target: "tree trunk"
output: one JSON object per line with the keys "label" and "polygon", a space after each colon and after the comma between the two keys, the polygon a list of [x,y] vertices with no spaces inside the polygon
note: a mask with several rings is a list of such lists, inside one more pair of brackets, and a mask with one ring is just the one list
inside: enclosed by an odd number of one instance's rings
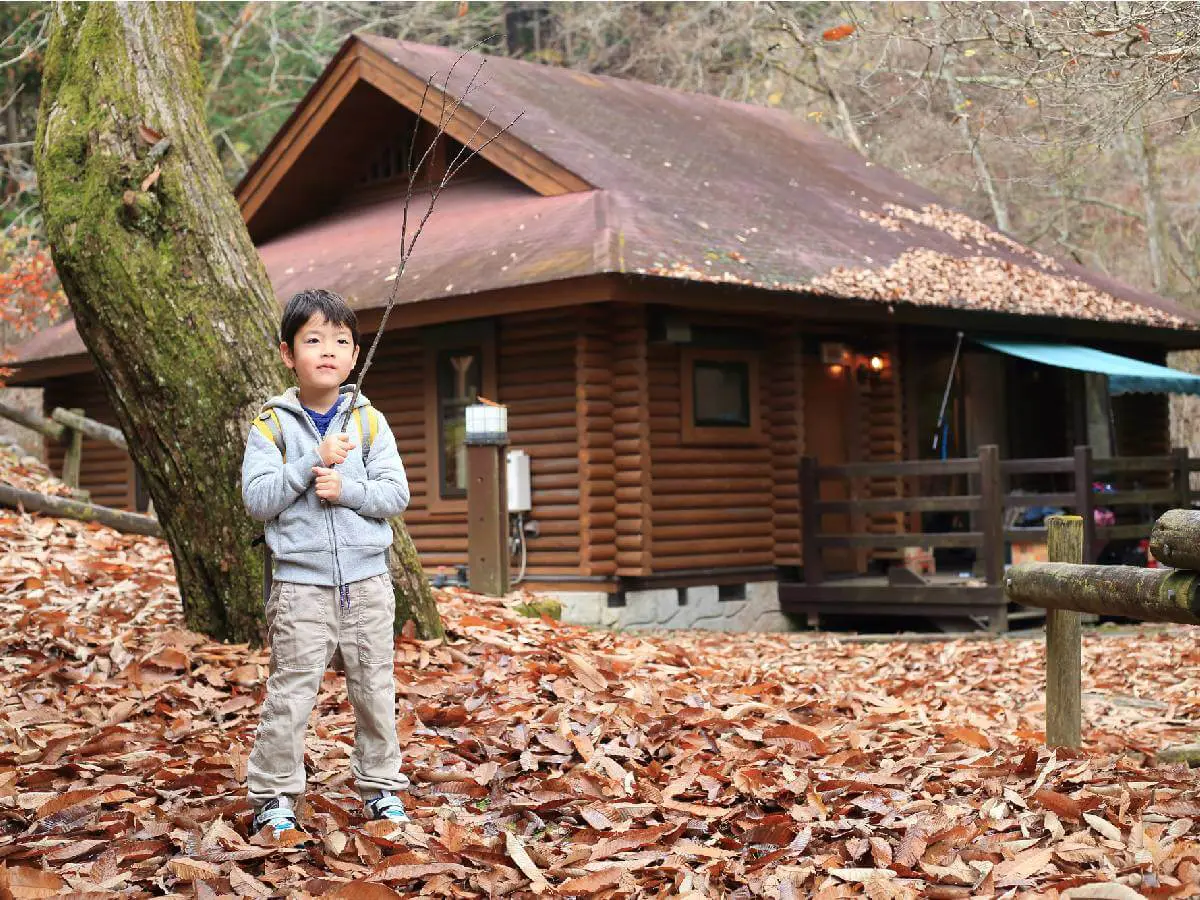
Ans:
{"label": "tree trunk", "polygon": [[402,631],[409,620],[413,622],[416,636],[425,639],[444,637],[444,630],[430,586],[421,566],[418,553],[401,519],[397,518],[391,521],[394,537],[393,543],[388,555],[388,564],[396,594],[396,632]]}
{"label": "tree trunk", "polygon": [[[263,400],[283,390],[290,379],[275,350],[279,309],[266,273],[224,179],[206,126],[198,61],[200,50],[191,3],[70,3],[54,7],[45,62],[35,156],[47,237],[79,330],[148,488],[173,555],[188,625],[216,637],[257,642],[262,638],[261,553],[250,546],[261,527],[246,515],[240,495],[240,464],[251,420]],[[437,613],[405,529],[396,526],[401,555],[412,569],[399,585],[424,636],[441,634]]]}
{"label": "tree trunk", "polygon": [[[951,118],[957,121],[957,125],[970,152],[978,176],[992,207],[997,230],[1007,234],[1012,234],[1012,228],[1006,204],[1001,196],[979,142],[979,136],[972,131],[967,104],[960,88],[954,69],[954,44],[943,48],[940,69],[942,78],[946,86],[951,106]],[[942,19],[942,8],[937,2],[928,2],[927,7],[930,19],[936,22]]]}
{"label": "tree trunk", "polygon": [[1139,110],[1134,116],[1130,125],[1131,132],[1127,136],[1130,157],[1141,184],[1147,243],[1147,256],[1154,290],[1161,294],[1169,289],[1169,277],[1166,255],[1166,229],[1164,219],[1164,205],[1161,194],[1161,180],[1154,141],[1149,129],[1143,122],[1142,114]]}

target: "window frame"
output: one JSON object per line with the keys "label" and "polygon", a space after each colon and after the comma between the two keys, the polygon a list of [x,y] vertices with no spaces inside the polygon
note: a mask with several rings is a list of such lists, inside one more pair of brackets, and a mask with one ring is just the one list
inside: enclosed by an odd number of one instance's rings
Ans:
{"label": "window frame", "polygon": [[[681,418],[683,443],[698,445],[756,444],[764,442],[761,409],[761,379],[758,353],[750,350],[681,347]],[[745,426],[702,426],[696,424],[695,393],[695,369],[697,364],[709,363],[740,363],[746,366],[748,380],[749,424]]]}
{"label": "window frame", "polygon": [[424,349],[425,419],[425,474],[427,510],[434,515],[466,516],[467,512],[467,497],[442,497],[443,476],[441,405],[439,401],[437,361],[441,352],[463,346],[476,345],[483,351],[480,363],[481,391],[489,399],[497,400],[496,340],[494,323],[489,321],[431,328],[423,331],[421,337]]}

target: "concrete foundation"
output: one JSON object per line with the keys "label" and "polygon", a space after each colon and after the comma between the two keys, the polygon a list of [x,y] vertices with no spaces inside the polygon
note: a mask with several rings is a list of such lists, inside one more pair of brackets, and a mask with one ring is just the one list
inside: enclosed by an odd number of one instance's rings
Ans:
{"label": "concrete foundation", "polygon": [[611,605],[612,595],[599,592],[557,592],[548,594],[563,603],[563,621],[572,624],[624,629],[691,629],[734,632],[780,632],[797,630],[801,628],[780,612],[777,582],[754,582],[731,587],[704,586],[675,589],[659,589],[626,592],[623,605]]}

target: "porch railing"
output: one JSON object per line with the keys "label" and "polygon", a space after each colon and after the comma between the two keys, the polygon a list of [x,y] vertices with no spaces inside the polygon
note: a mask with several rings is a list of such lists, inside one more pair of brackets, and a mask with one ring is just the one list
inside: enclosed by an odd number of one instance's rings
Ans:
{"label": "porch railing", "polygon": [[[1191,458],[1186,448],[1175,449],[1169,456],[1095,458],[1089,445],[1077,447],[1071,457],[1001,460],[996,446],[983,446],[976,457],[951,459],[849,464],[825,467],[809,456],[800,461],[799,481],[805,583],[813,586],[827,581],[821,550],[830,549],[878,550],[910,548],[974,548],[988,586],[1000,584],[1009,544],[1046,540],[1045,527],[1005,528],[1006,511],[1029,507],[1066,507],[1084,518],[1085,561],[1094,561],[1101,541],[1148,537],[1159,512],[1169,507],[1189,507],[1200,493],[1191,488],[1191,473],[1200,470],[1200,458]],[[923,531],[919,526],[920,513],[957,512],[970,514],[970,530]],[[1031,477],[1070,479],[1071,490],[1021,492],[1010,487],[1013,477]],[[1127,482],[1140,474],[1166,486],[1125,488],[1097,494],[1093,484],[1098,477],[1110,475]],[[858,526],[865,516],[891,513],[907,516],[896,533],[874,533]],[[1097,526],[1094,515],[1097,508],[1142,508],[1132,514],[1135,520]],[[862,497],[862,482],[882,479],[897,482],[898,497]],[[829,514],[849,517],[850,529],[831,534],[822,529],[822,519]],[[838,480],[849,487],[846,499],[821,499],[821,485]],[[941,490],[930,491],[928,486],[940,482]]]}

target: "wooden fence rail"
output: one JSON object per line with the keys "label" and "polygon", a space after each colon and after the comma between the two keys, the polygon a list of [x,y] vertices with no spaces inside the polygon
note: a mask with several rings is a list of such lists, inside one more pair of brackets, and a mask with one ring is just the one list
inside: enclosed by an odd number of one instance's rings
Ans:
{"label": "wooden fence rail", "polygon": [[0,402],[0,416],[36,431],[53,440],[66,444],[61,481],[75,490],[73,498],[57,497],[0,485],[0,505],[85,521],[95,521],[123,532],[162,537],[161,527],[154,517],[89,503],[87,492],[78,490],[84,437],[109,442],[128,452],[128,444],[120,430],[84,416],[82,409],[55,408],[48,418],[24,411]]}
{"label": "wooden fence rail", "polygon": [[[1051,746],[1079,747],[1081,739],[1081,637],[1078,620],[1080,612],[1130,617],[1146,621],[1200,624],[1200,572],[1190,569],[1084,565],[1081,538],[1084,523],[1077,517],[1052,517],[1046,521],[1051,555],[1047,563],[1028,563],[1012,567],[1005,576],[1005,594],[1011,601],[1047,609],[1047,712],[1046,743]],[[1150,541],[1160,559],[1171,563],[1200,562],[1200,510],[1169,510],[1156,524]]]}
{"label": "wooden fence rail", "polygon": [[85,416],[82,409],[64,409],[56,406],[48,418],[16,408],[0,401],[0,416],[39,433],[55,441],[67,444],[61,480],[70,487],[78,488],[82,449],[82,441],[84,437],[113,444],[128,452],[127,441],[120,430]]}
{"label": "wooden fence rail", "polygon": [[[1080,517],[1083,545],[1081,562],[1094,562],[1104,542],[1148,537],[1155,512],[1174,506],[1189,507],[1198,494],[1191,489],[1191,473],[1200,470],[1200,459],[1191,458],[1183,447],[1165,456],[1094,458],[1090,446],[1078,446],[1070,457],[1001,460],[996,447],[986,446],[973,458],[849,464],[823,467],[810,457],[800,460],[799,481],[805,583],[813,587],[827,580],[821,553],[827,549],[974,548],[979,551],[986,584],[998,585],[1009,544],[1048,540],[1045,527],[1004,527],[1005,512],[1027,507],[1065,507]],[[970,531],[926,532],[918,526],[920,513],[962,512],[970,515]],[[1072,490],[1019,491],[1010,486],[1010,479],[1032,477],[1052,480],[1070,475]],[[865,482],[869,493],[872,479],[888,479],[901,482],[903,497],[856,497],[856,486]],[[895,514],[906,519],[897,533],[884,533],[854,524],[882,514]],[[1115,474],[1125,481],[1136,480],[1103,494],[1092,487],[1101,474]],[[849,497],[822,498],[822,485],[828,481],[849,484]],[[1094,513],[1099,506],[1120,511],[1117,525],[1097,525]],[[835,533],[825,532],[822,519],[826,516],[845,516],[850,525]],[[956,477],[966,492],[948,493],[946,476]],[[942,494],[921,489],[920,479],[938,481]],[[1135,483],[1139,475],[1151,483]]]}
{"label": "wooden fence rail", "polygon": [[32,430],[36,431],[53,440],[60,441],[64,438],[65,427],[61,424],[36,414],[30,413],[2,402],[0,402],[0,416]]}

